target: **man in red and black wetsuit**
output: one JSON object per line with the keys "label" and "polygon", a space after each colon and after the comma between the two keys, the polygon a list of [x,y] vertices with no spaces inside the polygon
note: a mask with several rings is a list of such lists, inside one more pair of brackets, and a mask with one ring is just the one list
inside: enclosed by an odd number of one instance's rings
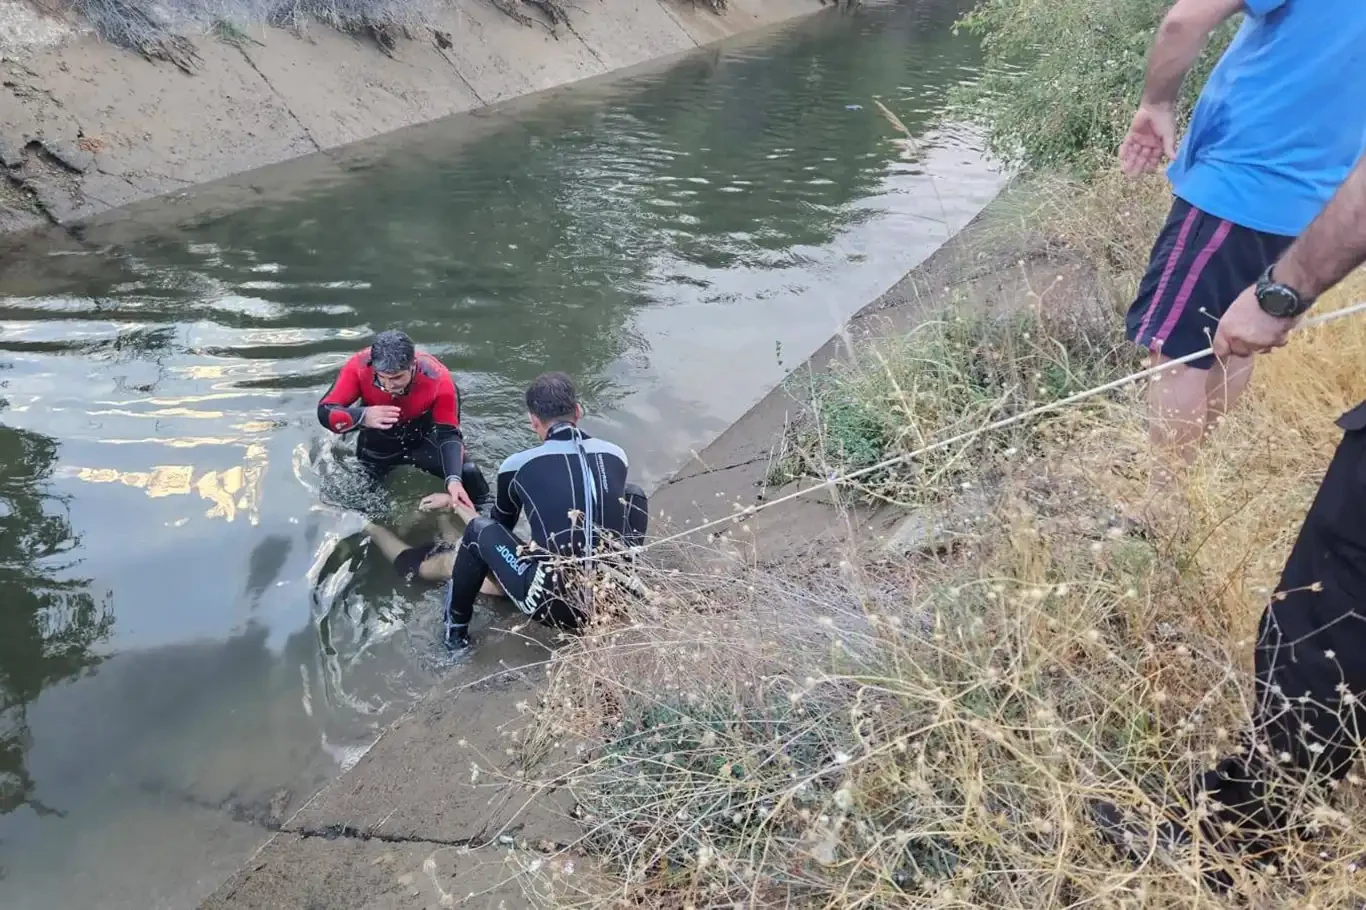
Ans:
{"label": "man in red and black wetsuit", "polygon": [[376,336],[371,346],[353,355],[342,368],[333,385],[318,403],[318,418],[324,427],[340,435],[359,429],[356,457],[373,476],[381,477],[394,467],[409,464],[443,479],[454,502],[476,509],[488,503],[489,487],[477,465],[467,457],[461,428],[459,393],[448,370],[431,354],[416,351],[412,340],[402,332],[389,329]]}

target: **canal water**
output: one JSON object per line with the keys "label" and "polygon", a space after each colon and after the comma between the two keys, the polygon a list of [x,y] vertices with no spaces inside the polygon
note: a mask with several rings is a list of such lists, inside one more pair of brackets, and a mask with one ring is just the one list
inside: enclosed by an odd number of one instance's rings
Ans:
{"label": "canal water", "polygon": [[[357,516],[321,490],[346,449],[317,425],[314,407],[342,361],[378,329],[400,325],[451,368],[461,387],[468,440],[487,471],[530,441],[519,393],[541,369],[565,369],[581,382],[590,430],[622,443],[647,489],[725,428],[859,309],[945,241],[992,197],[1002,181],[971,134],[942,117],[949,87],[977,77],[978,57],[970,39],[950,33],[961,0],[911,0],[822,15],[652,67],[449,120],[119,213],[73,240],[29,244],[0,267],[0,907],[191,908],[318,788],[356,760],[376,734],[444,674],[483,674],[528,643],[497,631],[512,619],[484,609],[482,644],[466,662],[451,669],[436,643],[437,592],[409,592],[359,536]],[[388,504],[369,503],[396,524],[435,480],[410,473],[394,480]],[[876,110],[880,97],[918,137],[905,142]]]}

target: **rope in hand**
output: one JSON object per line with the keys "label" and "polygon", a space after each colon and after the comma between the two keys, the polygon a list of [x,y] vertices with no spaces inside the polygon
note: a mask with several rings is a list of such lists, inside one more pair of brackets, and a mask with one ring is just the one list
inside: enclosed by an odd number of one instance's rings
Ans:
{"label": "rope in hand", "polygon": [[[810,494],[923,456],[947,447],[971,440],[981,435],[1011,426],[1045,413],[1060,410],[1085,400],[1155,376],[1165,371],[1212,354],[1212,346],[1204,349],[1125,376],[1107,383],[955,435],[910,452],[892,457],[871,466],[828,478],[824,481],[756,506],[750,506],[723,518],[707,521],[702,524],[647,543],[632,549],[631,553],[639,553],[719,526],[743,521],[762,511]],[[1366,310],[1366,300],[1352,305],[1308,319],[1296,326],[1295,331],[1325,324]]]}

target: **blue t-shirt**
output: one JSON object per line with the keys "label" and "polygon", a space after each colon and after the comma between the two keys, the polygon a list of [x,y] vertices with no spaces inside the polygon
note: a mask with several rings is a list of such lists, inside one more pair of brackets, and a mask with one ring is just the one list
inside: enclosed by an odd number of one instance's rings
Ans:
{"label": "blue t-shirt", "polygon": [[1297,236],[1321,210],[1366,148],[1366,0],[1245,0],[1245,17],[1240,30],[1212,72],[1194,109],[1192,120],[1168,172],[1175,195],[1210,214],[1261,232]]}

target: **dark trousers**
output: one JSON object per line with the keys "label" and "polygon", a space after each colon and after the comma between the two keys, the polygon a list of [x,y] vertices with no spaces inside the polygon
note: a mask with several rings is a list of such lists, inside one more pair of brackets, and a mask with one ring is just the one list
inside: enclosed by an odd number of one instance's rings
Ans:
{"label": "dark trousers", "polygon": [[[480,517],[470,522],[463,535],[447,592],[445,615],[445,641],[450,648],[464,643],[476,598],[486,574],[490,572],[522,613],[550,627],[573,631],[581,627],[586,617],[574,602],[564,567],[555,565],[546,553],[529,553],[526,542],[492,519]],[[627,529],[623,542],[628,547],[639,546],[644,540],[648,525],[648,500],[641,488],[628,483],[624,489]]]}
{"label": "dark trousers", "polygon": [[1246,754],[1225,759],[1199,782],[1206,795],[1222,804],[1217,817],[1240,828],[1237,839],[1264,843],[1264,833],[1284,831],[1289,806],[1309,787],[1325,787],[1348,776],[1366,735],[1366,619],[1366,437],[1366,430],[1354,429],[1345,433],[1305,519],[1277,587],[1277,595],[1262,614],[1256,651],[1256,703]]}
{"label": "dark trousers", "polygon": [[[357,459],[372,477],[381,478],[398,466],[411,465],[444,481],[446,476],[440,450],[434,439],[426,435],[407,439],[378,433],[368,429],[361,429],[357,442]],[[461,474],[462,485],[477,508],[488,503],[491,491],[486,479],[466,448]]]}

